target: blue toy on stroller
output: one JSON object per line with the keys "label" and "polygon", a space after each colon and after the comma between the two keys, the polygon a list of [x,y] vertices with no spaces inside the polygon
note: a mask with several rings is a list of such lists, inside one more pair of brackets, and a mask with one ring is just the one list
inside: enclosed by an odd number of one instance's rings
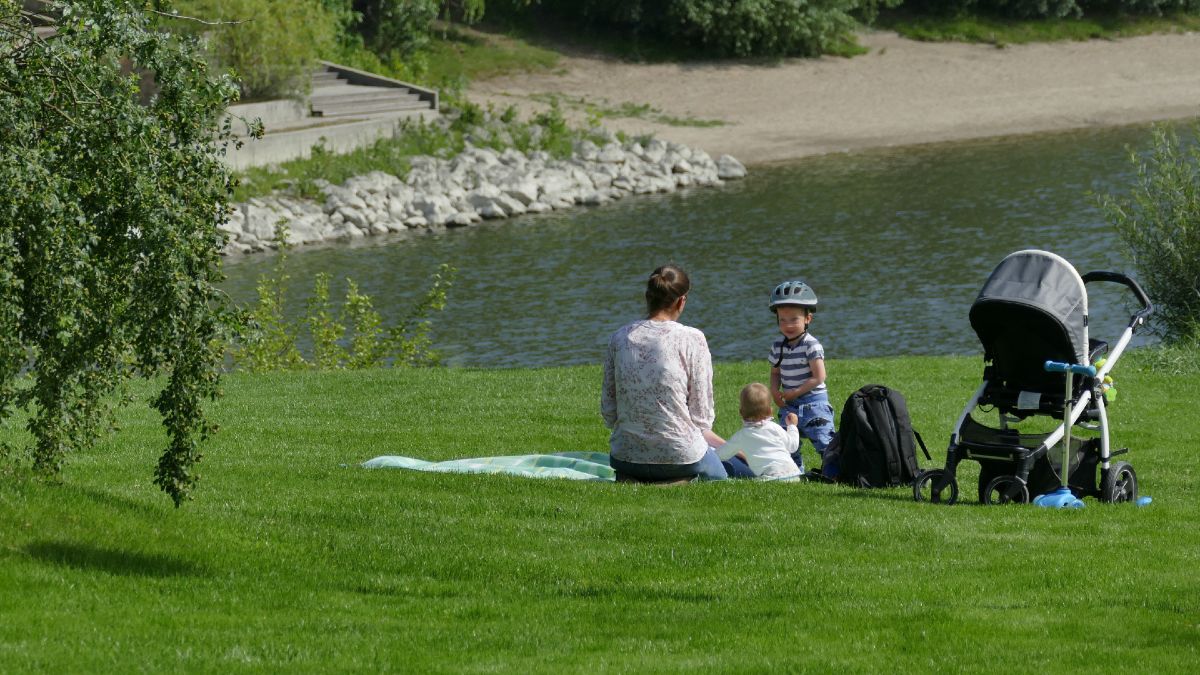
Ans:
{"label": "blue toy on stroller", "polygon": [[[944,468],[924,471],[913,484],[914,499],[951,504],[958,500],[957,466],[964,458],[980,463],[978,490],[981,503],[1029,502],[1032,497],[1058,488],[1064,470],[1070,490],[1076,497],[1093,496],[1107,502],[1136,501],[1138,490],[1136,472],[1128,462],[1111,460],[1128,449],[1111,450],[1106,402],[1107,378],[1136,331],[1142,327],[1154,308],[1136,281],[1117,272],[1091,272],[1081,276],[1071,264],[1056,254],[1038,250],[1024,250],[1010,254],[992,272],[969,311],[970,323],[982,342],[985,363],[983,381],[961,413],[951,435]],[[1088,339],[1087,283],[1112,282],[1128,287],[1141,305],[1109,353],[1107,343]],[[1036,415],[1065,420],[1049,433],[1024,433],[1014,425]],[[998,428],[987,426],[971,417],[974,410],[999,413]],[[1074,368],[1075,373],[1048,372],[1049,361],[1095,368]],[[1069,424],[1099,433],[1086,439],[1070,433]],[[1069,452],[1050,451],[1065,435],[1069,440]],[[1068,401],[1064,377],[1073,378]]]}

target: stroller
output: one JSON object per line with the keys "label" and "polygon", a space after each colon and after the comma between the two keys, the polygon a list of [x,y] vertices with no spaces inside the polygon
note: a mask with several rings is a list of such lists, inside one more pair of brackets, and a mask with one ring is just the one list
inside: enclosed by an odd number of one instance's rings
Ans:
{"label": "stroller", "polygon": [[[985,365],[982,382],[959,416],[950,439],[944,468],[925,471],[913,482],[914,500],[954,504],[958,499],[957,467],[964,458],[980,463],[978,493],[981,504],[1022,503],[1062,485],[1062,472],[1067,471],[1069,489],[1075,497],[1094,496],[1107,503],[1137,500],[1137,474],[1128,462],[1111,460],[1128,449],[1111,450],[1106,404],[1106,378],[1137,330],[1144,326],[1153,308],[1142,288],[1128,276],[1114,272],[1090,272],[1082,276],[1063,257],[1040,250],[1023,250],[1008,255],[992,272],[969,311],[970,323],[983,344]],[[1109,354],[1107,343],[1089,339],[1086,283],[1111,282],[1126,286],[1141,304]],[[1014,425],[1036,415],[1063,420],[1070,404],[1069,418],[1048,433],[1023,432]],[[1095,375],[1049,372],[1049,361],[1095,367]],[[998,429],[982,424],[970,415],[977,407],[983,412],[999,412]],[[1068,424],[1100,433],[1085,439],[1069,433]],[[1057,444],[1066,436],[1070,441],[1069,452],[1060,452]],[[1066,401],[1066,377],[1072,378],[1070,401]]]}

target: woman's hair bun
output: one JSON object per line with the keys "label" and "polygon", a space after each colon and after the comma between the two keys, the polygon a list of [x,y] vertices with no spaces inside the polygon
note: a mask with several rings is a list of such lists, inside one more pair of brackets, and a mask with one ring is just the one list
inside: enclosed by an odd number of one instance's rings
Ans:
{"label": "woman's hair bun", "polygon": [[670,307],[681,297],[687,294],[690,289],[690,281],[686,272],[676,265],[668,264],[659,267],[653,271],[647,283],[646,295],[647,309],[648,313],[652,315]]}

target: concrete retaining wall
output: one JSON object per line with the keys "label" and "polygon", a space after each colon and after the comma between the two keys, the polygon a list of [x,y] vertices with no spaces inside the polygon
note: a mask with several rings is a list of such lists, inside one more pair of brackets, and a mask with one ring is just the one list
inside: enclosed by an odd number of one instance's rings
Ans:
{"label": "concrete retaining wall", "polygon": [[371,118],[358,121],[345,120],[334,124],[320,125],[320,118],[312,118],[314,126],[274,134],[268,133],[261,139],[246,138],[241,149],[230,147],[225,162],[235,170],[280,163],[290,160],[310,157],[312,146],[323,142],[328,149],[336,153],[343,153],[372,144],[381,137],[395,137],[398,124],[402,119],[433,119],[438,113],[432,110],[410,112],[400,115]]}

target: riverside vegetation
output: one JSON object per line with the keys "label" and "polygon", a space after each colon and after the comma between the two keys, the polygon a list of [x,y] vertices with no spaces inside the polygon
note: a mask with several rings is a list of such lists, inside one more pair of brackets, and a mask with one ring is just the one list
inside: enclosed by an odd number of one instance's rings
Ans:
{"label": "riverside vegetation", "polygon": [[[443,263],[430,277],[430,287],[396,325],[385,326],[370,297],[359,292],[357,284],[347,277],[345,300],[336,311],[330,301],[330,274],[317,274],[301,320],[289,320],[286,304],[291,277],[287,269],[288,232],[282,227],[277,230],[275,246],[279,250],[273,270],[258,279],[256,302],[244,309],[244,328],[230,346],[231,367],[255,373],[286,370],[329,370],[379,368],[385,366],[437,366],[440,357],[429,339],[430,314],[443,309],[456,271],[453,266]],[[300,347],[306,343],[311,346],[307,358]]]}
{"label": "riverside vegetation", "polygon": [[[1182,524],[1200,518],[1200,502],[1192,485],[1200,426],[1187,403],[1200,396],[1197,362],[1148,363],[1156,348],[1129,352],[1114,373],[1122,395],[1110,410],[1116,447],[1128,447],[1150,507],[1099,504],[1076,511],[980,506],[915,504],[907,490],[860,491],[839,486],[732,482],[678,488],[361,469],[357,463],[385,453],[429,459],[606,448],[607,434],[598,417],[598,366],[538,369],[405,369],[229,375],[212,415],[224,430],[209,442],[203,495],[180,511],[160,499],[142,477],[147,454],[164,438],[161,426],[145,408],[126,408],[119,417],[123,432],[77,454],[58,485],[5,475],[0,491],[0,670],[350,670],[575,672],[713,670],[952,671],[1047,670],[1114,672],[1132,663],[1151,672],[1186,672],[1196,660],[1200,581],[1192,572],[1200,535]],[[881,382],[902,390],[938,464],[944,460],[944,435],[981,376],[978,356],[832,361],[832,396],[839,400],[866,382]],[[738,428],[737,390],[762,375],[762,362],[716,364],[717,431],[726,435]],[[973,485],[974,463],[963,463],[959,479]],[[755,630],[729,633],[730,624],[755,625]]]}
{"label": "riverside vegetation", "polygon": [[[624,1],[590,0],[419,0],[299,0],[283,3],[261,0],[170,0],[156,4],[184,16],[206,18],[204,23],[163,18],[170,29],[204,36],[213,60],[239,74],[243,101],[305,91],[308,66],[316,57],[445,90],[461,89],[465,79],[516,70],[554,68],[557,45],[581,45],[633,59],[764,58],[862,53],[854,33],[883,15],[883,25],[918,39],[985,41],[1000,45],[1031,40],[1111,38],[1144,33],[1194,28],[1200,13],[1200,0],[831,0],[797,3],[791,0],[762,0],[732,3],[709,0]],[[481,24],[508,36],[502,47],[458,27]],[[272,53],[270,62],[259,56]]]}

